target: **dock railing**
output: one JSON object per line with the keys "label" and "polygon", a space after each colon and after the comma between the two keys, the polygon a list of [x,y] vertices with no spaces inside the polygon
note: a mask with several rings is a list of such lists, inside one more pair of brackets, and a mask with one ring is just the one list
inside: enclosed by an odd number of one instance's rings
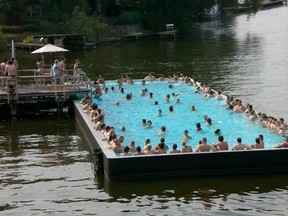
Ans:
{"label": "dock railing", "polygon": [[12,99],[17,103],[19,99],[19,93],[27,95],[31,94],[44,95],[49,93],[53,93],[56,101],[59,95],[60,95],[66,99],[67,93],[72,92],[76,92],[82,89],[88,89],[91,91],[90,81],[87,76],[85,72],[81,71],[78,76],[67,75],[59,76],[50,75],[50,73],[45,73],[46,75],[35,75],[37,74],[34,69],[30,70],[24,70],[18,71],[18,75],[15,77],[10,77],[8,76],[4,77],[0,77],[0,83],[2,83],[2,80],[6,80],[6,91],[2,92],[2,96],[7,94],[7,103],[10,104]]}

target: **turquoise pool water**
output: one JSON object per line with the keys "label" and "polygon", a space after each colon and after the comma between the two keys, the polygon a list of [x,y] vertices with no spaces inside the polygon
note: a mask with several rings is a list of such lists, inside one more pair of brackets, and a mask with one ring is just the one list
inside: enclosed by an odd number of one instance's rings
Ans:
{"label": "turquoise pool water", "polygon": [[[158,81],[152,82],[146,82],[145,86],[141,85],[141,80],[136,80],[133,85],[123,83],[124,94],[119,92],[116,81],[109,81],[105,83],[109,91],[99,99],[93,99],[97,103],[105,115],[105,122],[107,125],[114,126],[118,136],[123,135],[125,138],[124,145],[129,145],[130,141],[132,140],[143,149],[146,139],[149,138],[153,147],[158,144],[161,137],[165,137],[166,143],[171,150],[173,143],[178,144],[178,149],[181,149],[181,142],[183,139],[183,134],[184,130],[188,130],[192,139],[187,140],[187,144],[195,148],[203,137],[207,138],[209,144],[213,143],[218,141],[218,136],[214,133],[217,128],[221,129],[222,134],[229,145],[230,150],[235,143],[238,137],[242,138],[244,144],[254,144],[259,134],[264,135],[265,148],[271,148],[276,145],[283,142],[283,138],[274,132],[261,126],[258,120],[254,122],[249,121],[244,113],[234,113],[226,108],[225,100],[221,101],[217,101],[210,98],[203,98],[203,93],[196,94],[192,92],[197,88],[183,83],[173,83],[173,88],[168,88],[171,83]],[[147,128],[142,126],[142,119],[152,120],[152,128]],[[202,116],[205,115],[212,119],[212,126],[207,126]],[[159,134],[160,128],[164,124],[167,130],[166,134]],[[196,131],[196,124],[198,121],[201,124],[203,131]],[[147,88],[148,92],[145,96],[139,96],[141,90]],[[127,93],[132,93],[132,99],[127,101],[125,97]],[[197,111],[191,112],[191,105],[195,105]],[[165,100],[168,93],[171,97],[169,103]],[[168,108],[172,105],[174,109],[173,113],[169,112]],[[160,108],[162,111],[162,116],[156,116]],[[175,104],[176,98],[180,98],[180,104]],[[126,129],[125,133],[120,130],[123,125]],[[153,92],[153,98],[148,97],[150,92]],[[110,90],[113,85],[115,89],[114,93]],[[120,106],[115,105],[116,101],[120,101]],[[172,92],[179,96],[172,97]],[[158,105],[154,105],[154,101],[158,101]],[[266,111],[264,106],[263,111]]]}

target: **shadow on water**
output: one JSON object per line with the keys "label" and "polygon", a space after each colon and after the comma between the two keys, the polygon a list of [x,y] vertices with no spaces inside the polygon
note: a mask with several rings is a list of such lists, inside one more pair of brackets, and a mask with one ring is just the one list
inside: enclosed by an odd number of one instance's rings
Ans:
{"label": "shadow on water", "polygon": [[180,198],[184,197],[188,200],[197,197],[198,199],[207,201],[210,198],[224,198],[232,194],[246,195],[249,194],[260,194],[278,191],[287,191],[288,174],[278,175],[268,175],[262,174],[260,175],[248,175],[212,177],[203,176],[197,177],[167,178],[161,178],[150,180],[141,180],[133,181],[135,180],[115,181],[107,181],[103,175],[95,175],[95,181],[99,188],[104,188],[105,192],[115,199],[120,197],[122,198],[131,199],[136,196],[153,196],[155,195]]}

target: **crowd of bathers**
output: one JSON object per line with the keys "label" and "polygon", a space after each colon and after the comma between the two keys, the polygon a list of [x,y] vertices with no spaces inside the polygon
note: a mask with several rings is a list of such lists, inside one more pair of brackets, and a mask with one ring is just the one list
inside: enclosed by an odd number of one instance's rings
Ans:
{"label": "crowd of bathers", "polygon": [[[124,136],[119,136],[117,135],[113,126],[106,125],[103,113],[96,103],[87,95],[85,97],[79,102],[84,105],[82,108],[85,113],[90,116],[92,122],[94,122],[94,129],[100,131],[102,135],[102,140],[108,143],[108,148],[123,156],[140,155],[175,153],[180,153],[193,152],[192,146],[187,145],[187,140],[191,138],[185,129],[181,143],[182,147],[180,151],[177,144],[173,144],[171,151],[165,143],[165,139],[162,137],[157,145],[153,147],[151,143],[150,139],[146,139],[144,147],[135,146],[135,141],[130,141],[129,145],[124,145]],[[226,100],[226,108],[232,110],[236,113],[245,113],[250,121],[255,121],[257,118],[263,126],[268,128],[283,136],[286,136],[285,141],[274,148],[283,148],[288,147],[288,138],[286,134],[288,127],[283,118],[277,119],[260,112],[256,112],[251,104],[243,105],[242,100],[228,96],[223,95],[221,91],[215,91],[206,83],[199,83],[181,73],[179,76],[175,74],[171,77],[165,78],[162,74],[158,79],[160,81],[168,81],[172,83],[179,81],[196,87],[195,94],[202,93],[203,97],[210,98],[217,100]],[[226,142],[221,134],[221,130],[217,129],[214,134],[218,136],[218,142],[209,145],[205,136],[200,140],[194,151],[197,152],[220,151],[225,151],[229,150],[228,142]],[[262,149],[264,148],[264,138],[261,134],[255,138],[255,143],[248,145],[243,144],[240,136],[236,140],[236,144],[232,146],[231,150],[239,150]],[[105,79],[99,74],[99,79],[90,84],[95,87],[94,96],[96,99],[102,95],[102,90],[107,93],[108,89],[105,85]],[[126,76],[122,76],[116,81],[120,92],[124,93],[123,83],[133,84],[133,79],[127,75]],[[151,82],[157,79],[150,72],[142,81],[140,85],[145,85],[146,80],[147,81]],[[152,121],[150,120],[142,119],[142,125],[147,128],[151,127]],[[205,114],[203,118],[207,125],[212,125],[212,120]],[[165,125],[162,125],[159,133],[165,133],[166,129]],[[132,97],[132,93],[126,93],[126,100],[130,100]],[[139,94],[143,96],[149,93],[146,88]],[[202,130],[200,123],[196,123],[196,130]],[[196,110],[194,105],[191,106],[191,113]],[[173,106],[170,106],[168,111],[173,112]],[[170,95],[166,95],[166,101],[169,101]],[[158,110],[158,115],[162,115],[162,110]],[[125,132],[125,127],[121,127],[121,132]],[[173,89],[173,83],[168,87]],[[119,101],[114,105],[119,106]],[[111,91],[116,90],[112,86]],[[150,92],[149,97],[153,97]],[[102,89],[100,86],[102,83]]]}

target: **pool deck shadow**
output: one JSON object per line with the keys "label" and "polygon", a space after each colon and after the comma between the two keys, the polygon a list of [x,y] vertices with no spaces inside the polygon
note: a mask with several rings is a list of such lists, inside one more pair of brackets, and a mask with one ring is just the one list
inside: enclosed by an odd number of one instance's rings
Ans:
{"label": "pool deck shadow", "polygon": [[218,176],[223,175],[248,174],[257,174],[261,173],[265,174],[276,173],[288,173],[288,149],[269,149],[253,150],[212,152],[168,154],[162,155],[121,156],[117,156],[112,150],[107,148],[108,144],[104,141],[102,141],[102,134],[93,128],[94,124],[88,115],[83,112],[82,107],[79,101],[75,101],[75,115],[89,142],[89,144],[93,151],[100,148],[103,153],[103,165],[105,177],[106,177],[110,180],[127,179],[143,179],[165,177],[214,175]]}

